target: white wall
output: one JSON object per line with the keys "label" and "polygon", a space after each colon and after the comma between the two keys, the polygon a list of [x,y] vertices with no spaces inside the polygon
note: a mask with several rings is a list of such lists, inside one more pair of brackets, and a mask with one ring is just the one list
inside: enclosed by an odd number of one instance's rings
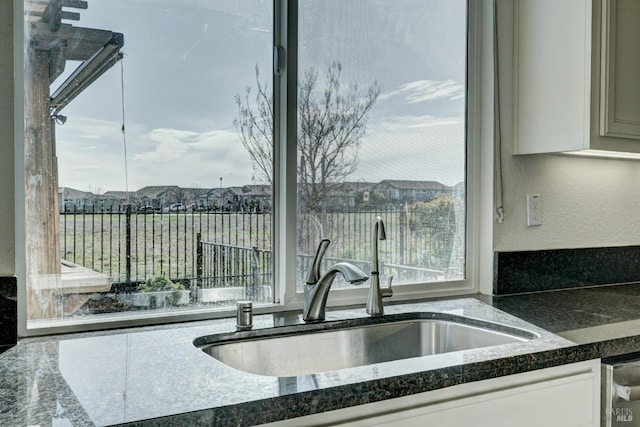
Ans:
{"label": "white wall", "polygon": [[[494,251],[508,251],[634,245],[640,244],[640,161],[582,158],[560,155],[544,155],[512,156],[511,119],[511,90],[512,80],[509,72],[511,67],[512,26],[502,18],[512,16],[512,1],[498,0],[500,21],[500,86],[502,103],[503,169],[505,220],[503,224],[494,223]],[[543,200],[543,226],[526,227],[526,193],[541,193]]]}
{"label": "white wall", "polygon": [[[494,226],[494,251],[506,251],[632,245],[640,244],[640,173],[640,161],[575,158],[567,156],[537,155],[522,157],[511,157],[508,143],[504,151],[504,188],[505,222]],[[526,227],[526,202],[525,197],[527,193],[541,193],[543,200],[543,225],[535,227]]]}
{"label": "white wall", "polygon": [[13,276],[15,272],[15,253],[14,244],[15,240],[14,185],[14,138],[13,105],[14,101],[13,72],[13,9],[11,0],[0,0],[0,134],[0,276]]}

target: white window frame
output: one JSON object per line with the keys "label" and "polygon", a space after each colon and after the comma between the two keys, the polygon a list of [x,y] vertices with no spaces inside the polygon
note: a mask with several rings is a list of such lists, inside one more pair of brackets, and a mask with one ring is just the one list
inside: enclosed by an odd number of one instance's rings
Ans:
{"label": "white window frame", "polygon": [[[254,307],[257,314],[302,309],[303,296],[296,291],[296,153],[297,61],[297,0],[274,0],[274,46],[282,46],[279,57],[285,59],[273,81],[274,95],[274,142],[274,226],[279,232],[274,234],[274,281],[285,286],[277,286],[273,304]],[[394,301],[411,300],[435,297],[475,294],[479,291],[478,279],[481,273],[491,270],[491,258],[483,257],[483,266],[479,264],[480,232],[480,196],[481,178],[486,191],[482,202],[483,210],[492,193],[490,179],[480,176],[481,122],[492,127],[492,113],[480,114],[481,101],[493,96],[492,83],[481,70],[491,70],[491,56],[485,52],[492,50],[491,30],[482,28],[492,24],[491,11],[495,0],[468,0],[467,112],[466,177],[466,280],[394,286]],[[12,0],[14,5],[14,58],[15,190],[15,210],[16,214],[15,267],[18,280],[18,333],[19,337],[179,322],[235,316],[235,307],[212,309],[194,309],[187,312],[164,313],[160,316],[152,314],[137,314],[117,316],[111,319],[85,319],[66,322],[57,320],[48,325],[27,327],[26,256],[25,236],[24,95],[23,81],[24,77],[24,0]],[[368,289],[366,285],[361,288],[330,292],[327,306],[353,305],[365,305]],[[490,247],[486,240],[491,236],[483,236],[482,248]],[[287,26],[278,24],[287,21]]]}
{"label": "white window frame", "polygon": [[[466,245],[465,280],[407,284],[393,286],[393,301],[415,300],[424,298],[473,294],[478,292],[479,263],[478,265],[479,241],[478,222],[480,206],[479,200],[480,184],[480,109],[479,105],[481,93],[480,82],[482,68],[480,52],[483,48],[481,35],[483,10],[492,6],[492,1],[474,0],[467,0],[467,73],[466,162],[467,168],[465,180],[466,190]],[[286,283],[285,289],[281,290],[280,301],[287,307],[301,308],[303,304],[303,294],[296,292],[295,261],[296,257],[295,234],[295,214],[296,194],[294,182],[288,182],[294,186],[275,190],[276,204],[283,209],[285,217],[279,224],[286,226],[287,245],[275,246],[282,257],[279,271],[282,276],[276,276],[276,283]],[[290,45],[284,47],[287,52],[287,69],[290,73],[284,73],[280,78],[287,83],[281,85],[280,96],[286,99],[288,104],[295,107],[297,92],[293,94],[282,90],[286,88],[296,89],[296,75],[293,71],[297,66],[297,38],[287,39],[287,34],[281,34],[282,40],[286,40]],[[367,299],[368,285],[330,292],[326,306],[364,305]],[[289,108],[286,132],[279,135],[275,140],[286,147],[287,152],[295,152],[297,131],[295,126],[296,112],[295,108]],[[287,0],[289,29],[297,30],[297,0]],[[296,177],[296,164],[294,159],[287,159],[285,175]],[[282,19],[287,19],[287,10],[282,10]],[[277,76],[273,87],[278,84]],[[287,207],[293,212],[286,212]]]}

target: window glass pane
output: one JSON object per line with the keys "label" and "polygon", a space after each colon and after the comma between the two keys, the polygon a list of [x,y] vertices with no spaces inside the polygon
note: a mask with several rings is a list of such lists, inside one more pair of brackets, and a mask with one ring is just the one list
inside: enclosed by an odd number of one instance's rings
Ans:
{"label": "window glass pane", "polygon": [[377,216],[381,216],[386,226],[386,241],[379,241],[380,273],[384,285],[387,276],[393,275],[395,284],[434,282],[465,279],[465,186],[466,36],[466,2],[462,0],[403,0],[384,2],[373,0],[301,0],[299,4],[298,221],[298,291],[301,287],[320,238],[331,239],[325,264],[348,260],[370,273],[372,260],[372,226]]}
{"label": "window glass pane", "polygon": [[[25,0],[25,135],[28,314],[30,326],[39,321],[170,311],[230,304],[241,298],[270,303],[272,296],[271,177],[260,174],[243,142],[242,130],[253,132],[272,127],[269,114],[252,123],[245,106],[262,102],[255,84],[271,77],[273,8],[271,0],[88,0],[88,9],[75,9],[74,3]],[[256,79],[258,68],[265,71]]]}

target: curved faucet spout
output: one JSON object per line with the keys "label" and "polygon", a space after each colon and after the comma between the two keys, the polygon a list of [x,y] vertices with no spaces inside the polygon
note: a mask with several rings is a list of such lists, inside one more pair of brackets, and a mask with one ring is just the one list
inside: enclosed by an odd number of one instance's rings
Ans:
{"label": "curved faucet spout", "polygon": [[363,283],[369,278],[362,270],[351,264],[345,262],[341,262],[332,266],[319,278],[315,284],[307,282],[307,286],[303,314],[303,320],[307,322],[311,322],[324,320],[326,303],[329,291],[336,275],[340,274],[350,283],[356,285]]}
{"label": "curved faucet spout", "polygon": [[375,273],[379,272],[378,247],[378,240],[386,240],[386,233],[384,223],[381,217],[377,216],[373,226],[372,239],[372,273],[375,272]]}
{"label": "curved faucet spout", "polygon": [[379,216],[377,216],[373,226],[372,241],[372,259],[371,280],[366,307],[366,312],[372,316],[381,316],[384,312],[382,298],[392,296],[392,291],[391,286],[392,276],[389,277],[388,287],[384,289],[380,289],[380,281],[378,245],[378,240],[386,240],[386,234],[383,219]]}

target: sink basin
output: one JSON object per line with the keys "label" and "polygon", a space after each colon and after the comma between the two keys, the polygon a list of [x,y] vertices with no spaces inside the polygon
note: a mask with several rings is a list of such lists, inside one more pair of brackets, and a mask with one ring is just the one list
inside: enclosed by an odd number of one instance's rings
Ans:
{"label": "sink basin", "polygon": [[206,336],[195,339],[193,344],[221,362],[235,369],[259,375],[286,377],[305,375],[390,361],[531,340],[539,337],[535,333],[521,329],[450,314],[421,312],[370,318],[281,327],[259,330]]}

